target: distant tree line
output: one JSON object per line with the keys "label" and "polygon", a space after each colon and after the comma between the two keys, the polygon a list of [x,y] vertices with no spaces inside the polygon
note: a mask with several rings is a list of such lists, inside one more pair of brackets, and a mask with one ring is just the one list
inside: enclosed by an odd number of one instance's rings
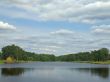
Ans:
{"label": "distant tree line", "polygon": [[89,52],[82,52],[74,54],[70,54],[58,56],[56,56],[52,54],[38,54],[30,52],[28,52],[24,50],[18,46],[14,45],[11,45],[3,47],[0,53],[0,59],[6,59],[8,57],[13,57],[15,59],[21,61],[19,60],[28,61],[103,61],[108,60],[110,59],[109,50],[106,48],[102,48],[98,50],[96,50]]}
{"label": "distant tree line", "polygon": [[51,54],[38,54],[30,52],[25,51],[21,48],[19,46],[13,45],[8,45],[10,46],[3,47],[1,52],[2,52],[0,57],[2,57],[0,58],[5,60],[7,57],[12,57],[17,60],[31,61],[55,61],[55,56]]}
{"label": "distant tree line", "polygon": [[0,60],[2,57],[2,52],[0,52]]}
{"label": "distant tree line", "polygon": [[109,50],[106,48],[100,48],[102,49],[92,51],[90,52],[82,52],[74,54],[71,54],[59,56],[57,58],[58,61],[102,61],[109,60],[110,59]]}

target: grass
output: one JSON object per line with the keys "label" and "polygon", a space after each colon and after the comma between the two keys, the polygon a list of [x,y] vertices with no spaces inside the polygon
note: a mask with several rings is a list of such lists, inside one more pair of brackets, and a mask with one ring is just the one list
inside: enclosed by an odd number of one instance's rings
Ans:
{"label": "grass", "polygon": [[[80,63],[84,63],[97,64],[110,64],[110,60],[106,60],[108,61],[75,61],[73,62]],[[15,61],[18,63],[26,63],[29,62],[27,63],[32,62],[34,61]],[[0,64],[4,64],[5,60],[0,60]]]}
{"label": "grass", "polygon": [[108,61],[95,61],[89,63],[96,64],[110,64],[110,60],[106,60]]}
{"label": "grass", "polygon": [[0,64],[4,64],[4,60],[0,60]]}
{"label": "grass", "polygon": [[97,64],[110,64],[110,60],[106,60],[108,61],[76,61],[74,62],[80,63],[84,63]]}

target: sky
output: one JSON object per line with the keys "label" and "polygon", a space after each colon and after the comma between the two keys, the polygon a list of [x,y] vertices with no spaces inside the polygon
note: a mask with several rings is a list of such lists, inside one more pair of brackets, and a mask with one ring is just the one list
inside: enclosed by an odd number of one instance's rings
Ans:
{"label": "sky", "polygon": [[24,49],[24,50],[38,53],[42,53],[60,55],[68,54],[73,53],[84,52],[98,49],[102,48],[106,48],[110,49],[110,0],[0,0],[0,49],[5,46],[13,44],[17,45]]}

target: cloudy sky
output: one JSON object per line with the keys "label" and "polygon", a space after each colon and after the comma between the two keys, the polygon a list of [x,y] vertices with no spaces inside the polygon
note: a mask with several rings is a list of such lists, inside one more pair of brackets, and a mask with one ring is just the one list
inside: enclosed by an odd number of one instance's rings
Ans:
{"label": "cloudy sky", "polygon": [[90,51],[95,49],[104,48],[109,48],[110,50],[110,0],[0,0],[0,49],[4,46],[8,45],[15,44],[21,47],[26,50],[33,52],[40,53],[48,53],[52,54],[61,55],[71,53],[75,53],[85,51]]}

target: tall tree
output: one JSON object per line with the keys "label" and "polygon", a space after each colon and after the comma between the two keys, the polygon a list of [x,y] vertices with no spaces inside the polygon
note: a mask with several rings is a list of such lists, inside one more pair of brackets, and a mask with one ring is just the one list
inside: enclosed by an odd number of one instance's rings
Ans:
{"label": "tall tree", "polygon": [[10,45],[2,48],[3,59],[5,59],[10,56],[16,59],[17,59],[21,58],[24,51],[19,47],[14,45]]}

